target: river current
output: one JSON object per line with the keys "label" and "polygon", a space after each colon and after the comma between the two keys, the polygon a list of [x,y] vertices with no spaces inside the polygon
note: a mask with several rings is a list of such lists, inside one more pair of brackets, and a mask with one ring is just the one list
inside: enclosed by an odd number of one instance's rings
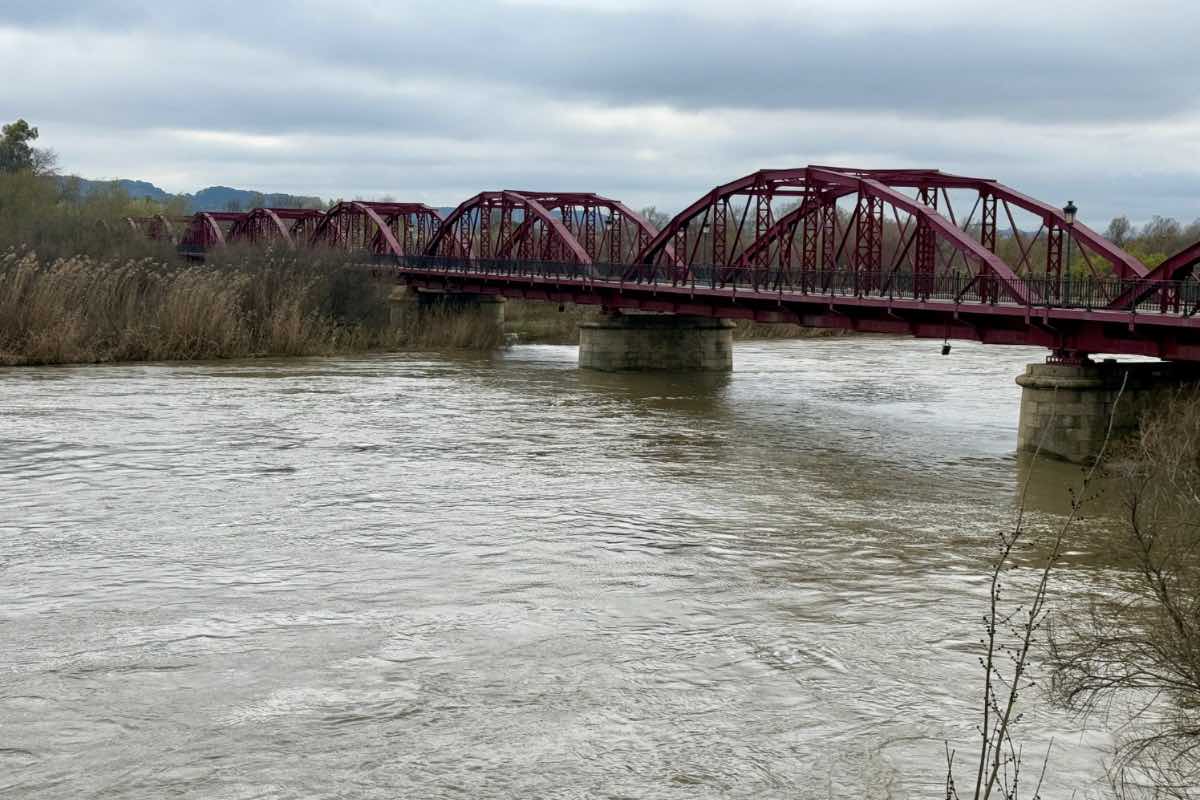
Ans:
{"label": "river current", "polygon": [[[574,347],[518,346],[490,357],[414,354],[345,358],[0,370],[0,798],[747,798],[942,797],[947,740],[969,774],[983,678],[977,660],[996,532],[1011,526],[1026,465],[1014,452],[1020,392],[1012,379],[1044,351],[959,344],[944,359],[939,344],[881,337],[738,343],[733,374],[714,378],[579,372]],[[1084,725],[1031,695],[1021,731],[1032,758],[1054,736],[1046,797],[1094,788],[1109,737],[1096,721]],[[1035,474],[1029,512],[1034,531],[1055,527],[1078,469],[1050,464]],[[1102,570],[1080,564],[1057,573],[1055,595],[1068,598],[1093,589]]]}

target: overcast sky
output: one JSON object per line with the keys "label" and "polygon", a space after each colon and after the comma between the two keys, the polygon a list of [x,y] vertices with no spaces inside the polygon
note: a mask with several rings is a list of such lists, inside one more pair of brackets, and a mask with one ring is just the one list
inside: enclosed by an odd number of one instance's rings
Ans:
{"label": "overcast sky", "polygon": [[149,180],[170,191],[191,191],[213,184],[332,197],[394,197],[450,206],[484,188],[595,191],[674,212],[715,184],[761,168],[820,164],[928,167],[995,178],[1057,205],[1075,199],[1086,222],[1099,226],[1119,212],[1140,220],[1157,213],[1189,220],[1200,215],[1200,6],[1196,1],[1010,0],[989,3],[900,0],[472,0],[328,0],[176,2],[0,0],[0,117],[26,117],[59,154],[62,170],[94,178],[125,177]]}

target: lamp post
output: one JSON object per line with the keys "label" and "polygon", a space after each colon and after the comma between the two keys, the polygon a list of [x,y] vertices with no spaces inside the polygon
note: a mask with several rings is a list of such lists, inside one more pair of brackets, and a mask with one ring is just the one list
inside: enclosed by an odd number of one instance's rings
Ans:
{"label": "lamp post", "polygon": [[[1070,199],[1067,204],[1063,209],[1063,214],[1068,226],[1067,232],[1066,263],[1066,286],[1069,290],[1070,280],[1072,236],[1073,227],[1078,210],[1077,206]],[[1060,277],[1060,298],[1065,303],[1066,298],[1063,297],[1062,282]]]}
{"label": "lamp post", "polygon": [[[696,255],[701,255],[704,249],[704,241],[709,235],[713,225],[709,222],[707,211],[701,222],[698,237],[692,251]],[[708,269],[708,282],[712,288],[717,288],[717,270],[711,264],[706,267],[701,265],[700,270]],[[691,220],[684,224],[690,225]],[[711,254],[711,247],[707,250]],[[715,259],[709,258],[708,261],[712,261]]]}

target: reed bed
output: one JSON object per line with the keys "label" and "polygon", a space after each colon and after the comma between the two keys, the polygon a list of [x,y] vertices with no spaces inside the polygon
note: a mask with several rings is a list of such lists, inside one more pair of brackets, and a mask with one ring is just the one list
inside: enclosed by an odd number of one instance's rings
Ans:
{"label": "reed bed", "polygon": [[580,323],[597,319],[600,313],[597,307],[570,304],[556,305],[551,303],[515,300],[509,300],[505,305],[505,328],[520,343],[575,345],[579,340],[578,327]]}
{"label": "reed bed", "polygon": [[[372,280],[364,272],[347,269],[332,255],[232,251],[200,265],[156,258],[74,256],[47,260],[27,250],[0,252],[0,365],[21,365],[242,358],[260,356],[306,356],[374,350],[494,349],[505,345],[505,332],[489,316],[466,309],[427,307],[418,312],[416,303],[394,302],[390,287]],[[506,329],[517,342],[577,344],[579,323],[595,318],[600,311],[592,307],[513,301],[506,304]],[[742,339],[791,338],[829,334],[792,325],[767,325],[739,321],[735,336]]]}
{"label": "reed bed", "polygon": [[0,255],[0,364],[17,365],[237,358],[241,357],[321,355],[374,349],[443,348],[489,349],[502,343],[503,333],[476,314],[428,312],[396,315],[386,289],[364,275],[327,263],[305,262],[289,255],[265,255],[200,265],[144,259],[106,259],[83,256],[45,260],[30,252],[12,250]]}
{"label": "reed bed", "polygon": [[494,317],[468,308],[426,309],[417,310],[415,304],[392,307],[392,322],[388,328],[375,336],[371,349],[414,350],[494,350],[506,346],[505,329],[497,324]]}

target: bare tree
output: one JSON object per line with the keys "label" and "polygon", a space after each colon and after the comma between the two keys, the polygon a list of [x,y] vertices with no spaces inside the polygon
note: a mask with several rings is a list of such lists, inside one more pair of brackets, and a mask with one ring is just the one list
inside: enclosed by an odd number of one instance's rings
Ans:
{"label": "bare tree", "polygon": [[1092,598],[1085,609],[1065,617],[1051,631],[1055,697],[1080,713],[1120,714],[1123,732],[1109,770],[1118,797],[1200,798],[1200,552],[1200,399],[1194,393],[1177,396],[1144,424],[1139,438],[1112,472],[1123,488],[1126,518],[1115,550],[1119,558],[1132,566],[1132,575],[1114,596]]}
{"label": "bare tree", "polygon": [[1128,217],[1124,216],[1113,218],[1108,226],[1104,234],[1105,238],[1118,246],[1124,246],[1134,232],[1133,227]]}
{"label": "bare tree", "polygon": [[[984,616],[984,653],[980,659],[984,680],[980,707],[979,744],[973,785],[967,790],[956,777],[956,753],[947,746],[946,800],[988,800],[993,797],[1014,800],[1024,797],[1039,798],[1050,755],[1048,748],[1031,789],[1029,779],[1022,774],[1023,750],[1014,733],[1023,715],[1020,709],[1021,694],[1037,685],[1029,673],[1030,658],[1047,622],[1050,577],[1063,552],[1064,543],[1079,518],[1093,482],[1108,450],[1116,408],[1124,391],[1123,386],[1115,402],[1106,437],[1094,465],[1085,474],[1080,486],[1073,492],[1070,512],[1048,542],[1035,586],[1026,600],[1013,602],[1006,593],[1007,578],[1017,566],[1013,551],[1025,538],[1025,495],[1037,469],[1031,470],[1023,487],[1016,520],[1011,532],[1000,532],[998,553],[992,567],[988,610]],[[1040,455],[1040,446],[1034,456],[1035,467]]]}
{"label": "bare tree", "polygon": [[669,214],[660,211],[654,206],[647,206],[639,212],[644,219],[657,229],[661,230],[670,222],[671,218]]}

